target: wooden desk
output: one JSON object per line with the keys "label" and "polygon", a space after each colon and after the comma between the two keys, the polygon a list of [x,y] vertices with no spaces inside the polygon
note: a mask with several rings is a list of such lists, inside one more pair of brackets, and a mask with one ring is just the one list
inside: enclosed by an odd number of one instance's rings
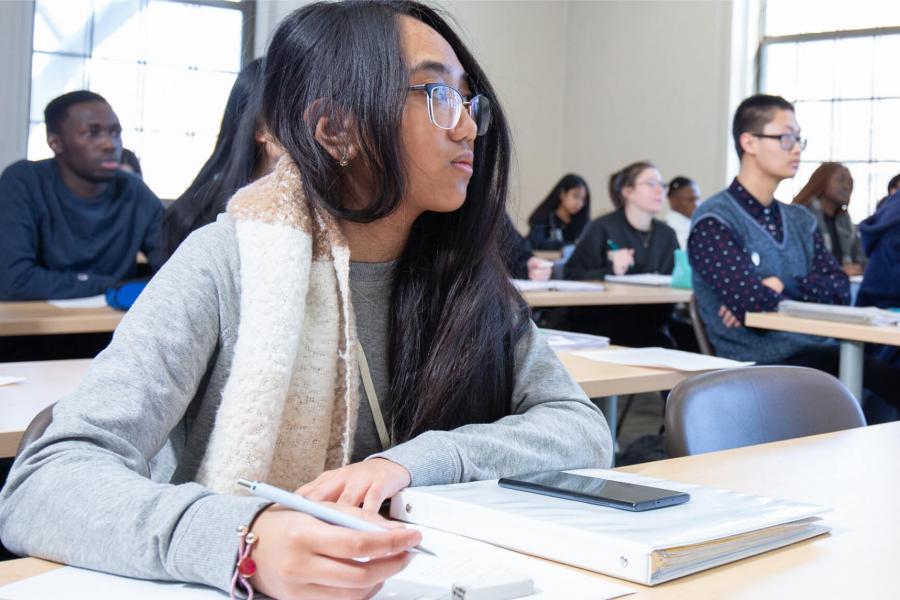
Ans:
{"label": "wooden desk", "polygon": [[745,323],[749,327],[836,338],[841,342],[840,355],[840,379],[858,400],[862,399],[863,380],[864,342],[900,346],[900,327],[861,325],[802,318],[774,312],[772,313],[747,313]]}
{"label": "wooden desk", "polygon": [[[753,600],[775,598],[834,600],[849,598],[900,598],[900,570],[896,569],[900,548],[900,511],[896,511],[896,500],[900,492],[900,480],[884,459],[900,455],[900,422],[810,437],[627,467],[623,471],[751,493],[832,506],[834,510],[823,517],[833,530],[830,534],[649,588],[625,581],[639,592],[624,598],[642,600],[697,600],[704,599]],[[54,563],[28,558],[0,563],[0,583],[8,583],[58,567]]]}
{"label": "wooden desk", "polygon": [[0,363],[0,375],[25,377],[26,381],[22,383],[0,386],[0,458],[14,457],[21,437],[30,422],[42,409],[76,390],[92,359],[76,359],[70,360]]}
{"label": "wooden desk", "polygon": [[31,301],[29,302],[0,302],[0,336],[64,334],[104,332],[113,332],[125,313],[108,307],[87,309],[59,308],[42,301]]}
{"label": "wooden desk", "polygon": [[666,287],[661,287],[614,283],[603,283],[604,288],[601,292],[593,291],[565,292],[555,291],[527,292],[522,295],[532,308],[549,307],[598,306],[632,305],[637,304],[672,304],[690,301],[692,294],[691,290]]}

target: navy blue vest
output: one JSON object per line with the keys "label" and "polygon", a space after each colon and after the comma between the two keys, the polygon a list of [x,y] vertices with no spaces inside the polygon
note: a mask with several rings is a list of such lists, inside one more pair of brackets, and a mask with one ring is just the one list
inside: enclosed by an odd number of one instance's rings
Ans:
{"label": "navy blue vest", "polygon": [[[721,252],[747,252],[752,256],[756,275],[763,279],[774,275],[784,282],[792,281],[794,277],[805,277],[811,272],[814,256],[814,235],[816,224],[814,217],[802,207],[780,204],[784,233],[781,244],[741,207],[727,191],[722,191],[704,202],[696,210],[692,219],[691,228],[704,219],[712,218],[724,224],[737,238],[743,248],[723,248]],[[737,360],[765,363],[777,363],[795,354],[833,343],[830,339],[816,336],[749,328],[745,326],[737,328],[726,328],[717,313],[723,303],[712,287],[702,280],[695,267],[693,274],[693,289],[706,330],[717,355]]]}

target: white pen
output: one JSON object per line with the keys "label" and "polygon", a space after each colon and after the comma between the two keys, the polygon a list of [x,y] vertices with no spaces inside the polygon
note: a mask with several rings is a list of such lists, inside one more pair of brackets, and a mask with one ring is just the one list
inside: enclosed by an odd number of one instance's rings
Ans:
{"label": "white pen", "polygon": [[[369,532],[385,532],[389,530],[360,518],[354,517],[340,511],[310,500],[302,496],[262,482],[256,482],[240,479],[238,485],[247,488],[252,494],[275,502],[293,510],[310,515],[322,521],[335,525],[358,531]],[[434,552],[418,545],[406,551],[414,553],[421,553],[436,556]]]}

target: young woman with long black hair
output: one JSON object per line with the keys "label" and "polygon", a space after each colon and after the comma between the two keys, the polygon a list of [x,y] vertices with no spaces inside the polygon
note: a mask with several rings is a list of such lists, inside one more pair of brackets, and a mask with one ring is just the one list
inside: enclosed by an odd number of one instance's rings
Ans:
{"label": "young woman with long black hair", "polygon": [[237,526],[248,525],[256,536],[254,587],[275,598],[366,598],[409,561],[405,550],[421,541],[418,532],[400,527],[380,534],[351,531],[238,494],[237,478],[257,479],[370,514],[403,487],[458,482],[544,470],[609,465],[612,445],[605,422],[530,325],[526,306],[509,281],[499,252],[511,152],[506,120],[486,75],[453,31],[435,11],[414,2],[311,3],[287,17],[274,34],[266,61],[264,108],[267,126],[287,153],[272,173],[237,192],[219,221],[192,234],[149,285],[77,391],[56,405],[51,426],[17,458],[0,503],[0,535],[11,550],[129,576],[196,582],[228,589],[238,549]]}
{"label": "young woman with long black hair", "polygon": [[169,257],[191,232],[215,221],[225,210],[228,201],[237,190],[269,172],[283,152],[265,127],[262,116],[263,59],[256,59],[245,66],[239,74],[229,94],[215,146],[212,153],[188,188],[166,211],[162,223],[163,246]]}
{"label": "young woman with long black hair", "polygon": [[548,195],[529,217],[530,230],[528,240],[534,249],[556,250],[575,243],[589,220],[590,210],[590,192],[586,181],[580,176],[573,174],[567,174],[559,180]]}

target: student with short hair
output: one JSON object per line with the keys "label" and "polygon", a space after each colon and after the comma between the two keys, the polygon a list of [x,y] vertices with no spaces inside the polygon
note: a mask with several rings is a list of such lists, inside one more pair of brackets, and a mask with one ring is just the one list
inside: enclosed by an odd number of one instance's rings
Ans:
{"label": "student with short hair", "polygon": [[0,498],[0,536],[12,551],[128,576],[199,583],[229,590],[239,549],[238,525],[257,536],[250,555],[256,570],[247,584],[273,598],[367,598],[411,560],[407,550],[422,540],[418,531],[400,527],[377,533],[352,531],[245,495],[237,479],[262,480],[383,523],[376,514],[383,502],[405,487],[453,483],[533,472],[609,465],[613,447],[604,417],[574,382],[531,323],[527,306],[510,281],[500,253],[512,145],[506,120],[487,75],[446,21],[425,4],[372,1],[310,3],[287,16],[274,32],[266,58],[263,104],[267,127],[286,153],[272,173],[237,191],[218,221],[191,234],[147,287],[75,393],[55,404],[50,428],[19,455]]}
{"label": "student with short hair", "polygon": [[696,182],[684,176],[676,176],[669,182],[667,196],[670,209],[666,215],[665,221],[676,233],[680,249],[686,249],[691,218],[700,199],[700,190]]}
{"label": "student with short hair", "polygon": [[[576,280],[602,280],[608,275],[650,273],[671,274],[674,268],[674,251],[679,247],[675,231],[665,223],[655,218],[661,212],[666,184],[658,169],[651,162],[641,161],[633,163],[610,175],[608,189],[615,211],[594,220],[586,227],[564,269],[564,278]],[[672,310],[672,305],[645,305],[624,307],[588,307],[571,309],[566,328],[610,337],[614,343],[635,346],[659,346],[672,347],[674,343],[669,335],[668,323]]]}
{"label": "student with short hair", "polygon": [[140,179],[119,171],[122,144],[119,120],[104,98],[90,91],[75,91],[51,100],[45,110],[47,141],[54,154],[52,159],[37,161],[22,160],[8,167],[0,177],[0,291],[0,301],[41,300],[84,297],[99,294],[118,282],[135,276],[138,250],[145,254],[153,270],[163,263],[158,231],[163,209],[159,200]]}
{"label": "student with short hair", "polygon": [[[848,304],[850,299],[849,281],[832,254],[826,248],[813,216],[801,206],[783,204],[775,200],[774,193],[778,184],[796,173],[806,141],[801,135],[792,104],[778,96],[756,95],[743,101],[735,113],[732,132],[741,167],[739,174],[729,187],[703,202],[695,211],[689,238],[689,257],[693,270],[693,290],[712,345],[718,355],[742,361],[808,366],[834,373],[838,372],[838,344],[826,337],[748,328],[743,325],[746,312],[776,311],[780,300],[788,299],[829,304]],[[894,394],[898,374],[874,363],[866,363],[865,385],[889,401]]]}
{"label": "student with short hair", "polygon": [[587,183],[582,177],[570,173],[561,178],[542,202],[529,216],[530,229],[528,239],[533,249],[541,250],[558,250],[577,241],[589,219],[590,211],[590,192]]}
{"label": "student with short hair", "polygon": [[840,163],[834,162],[825,162],[814,171],[809,180],[793,200],[793,204],[806,207],[815,217],[818,230],[822,237],[826,247],[832,254],[848,275],[861,275],[864,269],[866,260],[856,225],[852,221],[847,210],[853,188],[853,178],[848,168]]}

